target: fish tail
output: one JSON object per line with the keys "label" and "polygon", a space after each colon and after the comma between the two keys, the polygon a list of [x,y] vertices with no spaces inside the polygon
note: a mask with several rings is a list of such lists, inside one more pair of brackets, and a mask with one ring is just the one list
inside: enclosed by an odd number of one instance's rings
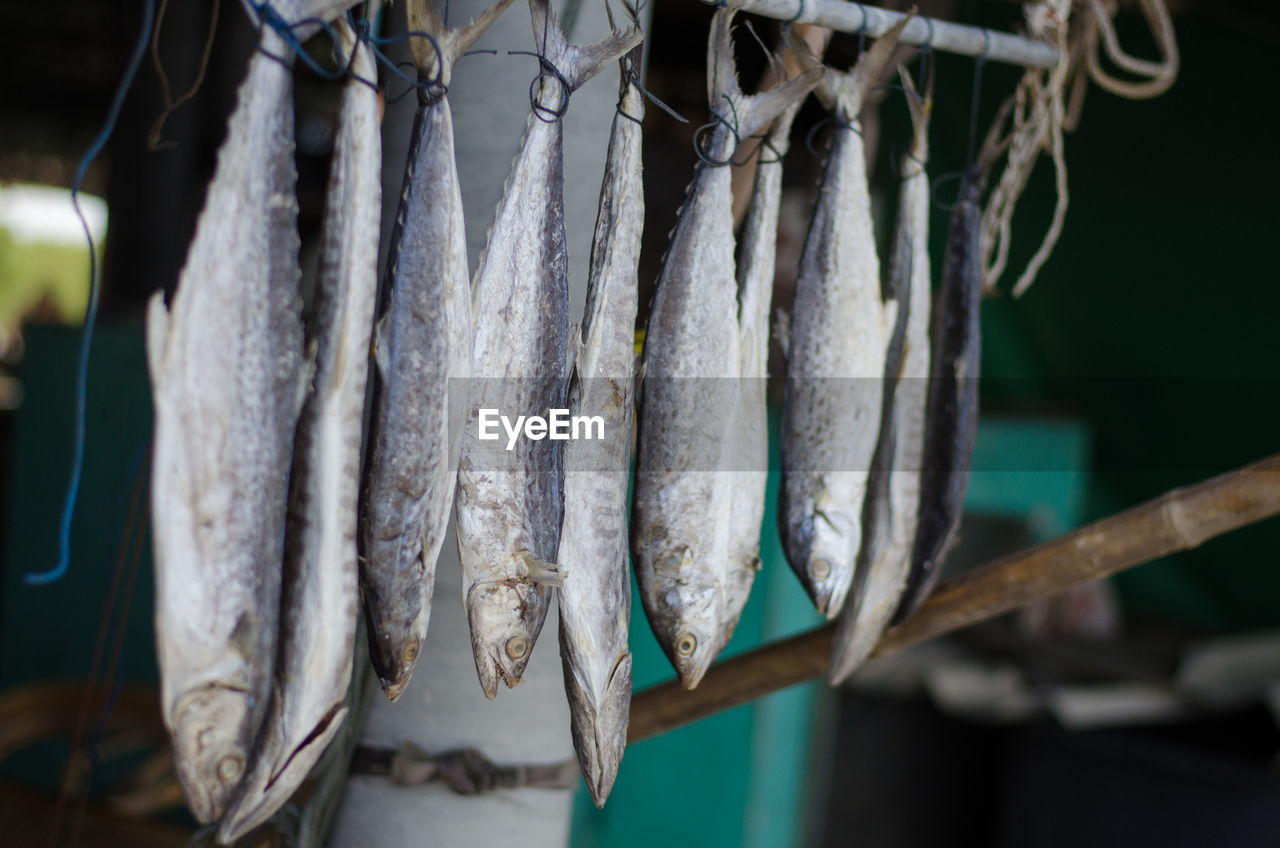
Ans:
{"label": "fish tail", "polygon": [[905,92],[913,130],[913,138],[911,154],[918,159],[924,159],[927,154],[927,129],[932,106],[932,95],[933,73],[930,69],[926,92],[923,96],[919,93],[907,68],[904,66],[899,68],[902,85]]}
{"label": "fish tail", "polygon": [[585,45],[572,45],[566,41],[548,0],[529,0],[532,21],[537,47],[544,61],[551,65],[571,91],[575,91],[605,67],[619,60],[642,40],[642,31],[635,27],[620,32],[616,31],[601,41]]}
{"label": "fish tail", "polygon": [[915,14],[914,6],[902,19],[864,51],[853,68],[847,72],[839,72],[828,67],[815,92],[829,110],[839,107],[847,120],[856,120],[866,98],[888,65],[903,30]]}
{"label": "fish tail", "polygon": [[489,28],[514,0],[498,0],[470,22],[460,27],[449,28],[432,7],[432,0],[421,0],[417,2],[409,2],[406,7],[410,32],[424,33],[432,38],[410,38],[415,66],[422,75],[433,78],[439,72],[440,82],[447,86],[449,82],[453,65]]}
{"label": "fish tail", "polygon": [[723,99],[727,97],[735,103],[742,98],[742,92],[738,84],[736,62],[734,57],[731,27],[733,17],[737,10],[736,6],[731,4],[720,8],[713,17],[708,45],[707,62],[707,95],[709,105],[714,109],[723,108]]}
{"label": "fish tail", "polygon": [[[819,59],[806,45],[791,48],[801,64],[801,73],[774,86],[756,95],[743,96],[739,91],[736,112],[738,138],[744,138],[754,135],[766,129],[780,115],[787,114],[774,130],[784,139],[789,132],[791,122],[801,103],[811,90],[823,79],[824,69]],[[721,56],[732,56],[730,45],[719,51]],[[732,85],[737,91],[736,75]]]}

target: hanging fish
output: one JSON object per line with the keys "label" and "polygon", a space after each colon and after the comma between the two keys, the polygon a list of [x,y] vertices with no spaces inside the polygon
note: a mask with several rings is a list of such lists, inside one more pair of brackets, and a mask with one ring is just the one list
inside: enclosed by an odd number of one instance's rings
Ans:
{"label": "hanging fish", "polygon": [[893,614],[906,583],[915,538],[924,438],[925,404],[929,370],[929,318],[931,291],[931,270],[927,244],[931,189],[926,172],[928,119],[931,109],[931,80],[927,97],[920,98],[906,69],[900,70],[913,128],[912,145],[902,158],[897,222],[885,296],[898,304],[897,318],[887,348],[881,430],[873,462],[868,495],[864,507],[862,547],[859,551],[854,593],[846,602],[834,640],[830,680],[834,683],[842,682],[866,660]]}
{"label": "hanging fish", "polygon": [[633,500],[632,551],[643,604],[654,633],[687,689],[696,686],[725,641],[731,567],[735,473],[721,469],[738,460],[733,446],[742,367],[737,280],[735,274],[730,168],[724,166],[735,152],[736,140],[761,132],[785,109],[799,102],[818,81],[817,70],[751,97],[743,95],[737,84],[730,29],[734,8],[722,8],[714,16],[708,50],[708,99],[719,120],[711,130],[676,223],[657,286],[645,339],[638,463]]}
{"label": "hanging fish", "polygon": [[641,69],[643,46],[634,47],[622,60],[619,108],[613,122],[592,249],[582,341],[569,387],[569,415],[599,416],[601,441],[571,440],[565,445],[564,513],[557,560],[565,575],[559,591],[560,646],[574,742],[586,784],[596,805],[602,807],[614,782],[625,747],[632,685],[632,658],[628,646],[630,579],[627,540],[627,499],[630,474],[634,371],[634,332],[638,301],[638,265],[644,214],[641,162],[641,124],[645,106],[636,82]]}
{"label": "hanging fish", "polygon": [[889,337],[896,319],[897,303],[883,303],[867,179],[865,155],[858,119],[865,98],[890,58],[908,16],[874,43],[847,74],[827,69],[816,92],[833,113],[832,142],[800,264],[789,338],[788,368],[782,427],[782,478],[779,499],[779,524],[786,556],[819,611],[832,618],[839,613],[852,584],[861,537],[862,507],[880,426],[884,367]]}
{"label": "hanging fish", "polygon": [[956,540],[967,488],[978,419],[978,388],[980,361],[980,307],[981,295],[980,220],[984,166],[980,163],[964,172],[956,205],[952,209],[940,291],[934,305],[931,323],[932,358],[925,423],[924,455],[920,483],[919,516],[908,583],[892,623],[906,619],[928,595],[939,575],[942,564]]}
{"label": "hanging fish", "polygon": [[[157,643],[164,720],[172,738],[178,775],[193,813],[202,823],[218,818],[244,775],[252,742],[267,707],[276,650],[287,492],[294,430],[306,383],[302,358],[291,51],[271,26],[262,26],[258,50],[252,56],[170,309],[159,292],[150,299],[147,317],[147,345],[155,412],[152,494]],[[282,2],[279,12],[297,20],[331,3]]]}
{"label": "hanging fish", "polygon": [[759,545],[765,509],[768,461],[767,386],[771,311],[782,181],[782,159],[788,150],[790,129],[800,105],[796,102],[778,117],[768,135],[768,144],[760,147],[751,200],[742,230],[738,264],[738,313],[741,365],[741,408],[738,413],[737,448],[739,466],[748,469],[737,473],[732,490],[729,573],[722,624],[721,649],[728,644],[747,601],[754,578],[761,565]]}
{"label": "hanging fish", "polygon": [[520,416],[547,416],[550,409],[561,408],[565,402],[568,323],[567,262],[563,216],[562,117],[572,92],[639,43],[642,34],[635,28],[587,46],[571,46],[564,39],[547,0],[529,0],[535,38],[545,69],[534,92],[535,103],[473,282],[473,313],[476,317],[471,408],[459,461],[457,519],[465,598],[478,677],[488,699],[495,698],[499,681],[513,688],[520,680],[549,608],[551,588],[561,580],[556,564],[563,508],[563,472],[559,441],[512,436],[512,450],[480,442],[480,410],[492,410],[515,421]]}
{"label": "hanging fish", "polygon": [[355,77],[346,82],[334,145],[313,316],[307,340],[317,353],[314,387],[302,406],[295,439],[285,542],[279,647],[270,704],[254,747],[248,772],[218,830],[219,840],[229,844],[270,817],[301,784],[345,719],[358,609],[356,521],[368,348],[376,299],[381,191],[381,146],[377,92],[362,80],[377,80],[373,55],[342,18],[334,27]]}
{"label": "hanging fish", "polygon": [[465,417],[465,399],[455,388],[464,384],[471,371],[472,320],[463,211],[455,159],[451,110],[446,96],[453,65],[512,2],[500,0],[463,28],[447,28],[428,0],[412,0],[406,5],[410,31],[427,33],[433,39],[410,39],[419,79],[418,99],[397,219],[392,234],[386,273],[386,309],[378,323],[374,347],[376,374],[368,467],[361,508],[363,552],[360,575],[369,631],[371,660],[387,697],[394,701],[408,684],[425,639],[433,595],[436,564],[449,522],[457,477],[453,459]]}

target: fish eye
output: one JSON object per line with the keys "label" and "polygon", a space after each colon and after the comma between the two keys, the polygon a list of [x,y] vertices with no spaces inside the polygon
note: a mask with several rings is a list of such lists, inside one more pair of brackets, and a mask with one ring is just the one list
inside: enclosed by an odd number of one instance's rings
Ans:
{"label": "fish eye", "polygon": [[522,635],[518,635],[510,638],[505,645],[505,650],[508,656],[514,660],[519,660],[523,658],[528,654],[530,646],[528,637]]}
{"label": "fish eye", "polygon": [[697,648],[697,640],[695,636],[689,633],[682,633],[677,638],[675,646],[676,652],[680,655],[686,657],[691,656]]}
{"label": "fish eye", "polygon": [[418,643],[415,641],[405,647],[403,653],[403,660],[407,663],[412,663],[417,657],[419,649]]}
{"label": "fish eye", "polygon": [[217,774],[220,780],[228,784],[237,781],[243,773],[244,762],[242,758],[236,755],[229,755],[220,760],[217,766]]}
{"label": "fish eye", "polygon": [[831,565],[829,561],[823,558],[819,558],[812,561],[810,568],[812,576],[817,579],[826,579],[831,573]]}

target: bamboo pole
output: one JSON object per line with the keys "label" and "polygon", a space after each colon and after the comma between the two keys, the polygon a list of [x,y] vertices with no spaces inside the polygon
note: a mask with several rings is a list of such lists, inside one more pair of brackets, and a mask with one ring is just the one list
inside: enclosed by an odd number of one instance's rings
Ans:
{"label": "bamboo pole", "polygon": [[[915,16],[904,29],[899,40],[903,45],[928,46],[935,50],[1023,66],[1050,68],[1057,66],[1060,53],[1055,46],[1022,36],[934,19]],[[870,37],[880,37],[904,17],[904,13],[842,0],[743,0],[739,7],[746,12],[793,23],[817,24],[844,33],[864,32]],[[714,5],[719,0],[702,0]]]}
{"label": "bamboo pole", "polygon": [[[909,620],[885,632],[873,655],[882,657],[1009,611],[1070,588],[1176,552],[1191,549],[1216,536],[1280,514],[1280,458],[1280,454],[1186,488],[1175,489],[1159,497],[1025,551],[1014,553],[943,583]],[[628,739],[631,744],[796,684],[826,675],[834,631],[833,624],[764,646],[714,665],[694,691],[685,691],[675,680],[642,690],[633,699]]]}

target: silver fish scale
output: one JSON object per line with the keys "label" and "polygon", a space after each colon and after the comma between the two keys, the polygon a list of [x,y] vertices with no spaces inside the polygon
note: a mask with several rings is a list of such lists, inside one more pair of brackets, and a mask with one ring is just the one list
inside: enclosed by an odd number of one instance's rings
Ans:
{"label": "silver fish scale", "polygon": [[[700,164],[697,168],[676,225],[654,299],[645,344],[639,452],[633,503],[632,547],[642,601],[656,636],[686,685],[695,685],[720,649],[729,552],[728,529],[732,500],[733,475],[722,472],[734,425],[740,363],[733,231],[730,169]],[[712,134],[710,158],[725,159],[733,136],[721,125]]]}
{"label": "silver fish scale", "polygon": [[879,431],[882,383],[887,338],[897,312],[894,305],[882,305],[862,142],[856,129],[837,128],[800,266],[792,324],[783,423],[783,474],[779,516],[787,556],[820,611],[832,616],[839,612],[852,581],[861,535],[861,515],[869,471]]}
{"label": "silver fish scale", "polygon": [[477,409],[493,407],[514,420],[517,415],[542,415],[564,403],[568,317],[567,264],[563,222],[561,124],[531,115],[473,283],[473,313],[476,317],[471,406],[459,459],[458,538],[477,671],[487,696],[494,697],[500,679],[510,686],[518,683],[548,611],[551,587],[535,573],[555,560],[562,514],[560,442],[518,438],[514,450],[504,451],[505,439],[482,444],[477,438]]}
{"label": "silver fish scale", "polygon": [[[157,293],[148,312],[148,349],[156,412],[152,494],[156,573],[156,624],[165,721],[173,737],[179,776],[194,813],[203,822],[218,817],[243,773],[251,741],[267,703],[275,652],[288,475],[300,391],[301,329],[290,69],[259,53],[253,55],[169,314]],[[278,36],[265,29],[262,46],[276,55],[287,55]]]}
{"label": "silver fish scale", "polygon": [[[229,843],[268,818],[295,792],[341,726],[346,714],[343,704],[351,678],[353,643],[357,624],[356,523],[367,357],[376,298],[381,182],[381,152],[377,94],[362,82],[348,81],[343,97],[328,191],[313,321],[308,336],[318,350],[314,387],[303,406],[296,434],[285,550],[281,632],[276,682],[249,772],[221,826],[220,839]],[[368,79],[377,71],[368,49],[358,49],[353,69],[357,75]],[[348,51],[355,46],[354,35],[344,21],[337,24]]]}
{"label": "silver fish scale", "polygon": [[734,474],[730,566],[721,642],[727,646],[747,601],[754,578],[760,567],[759,545],[765,507],[768,472],[768,438],[767,389],[770,319],[776,259],[777,231],[782,181],[782,158],[787,152],[789,131],[799,106],[787,109],[777,121],[770,134],[771,158],[758,163],[747,219],[743,227],[739,267],[739,318],[741,346],[741,407],[735,452],[744,469]]}
{"label": "silver fish scale", "polygon": [[457,478],[451,454],[463,427],[465,379],[470,375],[471,311],[460,188],[456,171],[451,112],[446,98],[418,108],[388,267],[388,305],[376,336],[377,381],[368,472],[362,506],[364,555],[360,570],[370,628],[371,657],[387,694],[394,699],[408,683],[426,634],[433,595],[435,567],[447,528]]}
{"label": "silver fish scale", "polygon": [[[644,213],[641,173],[641,132],[639,123],[621,115],[614,118],[592,251],[583,338],[570,391],[570,414],[600,415],[603,419],[603,443],[576,439],[565,444],[565,508],[557,561],[566,574],[559,592],[560,639],[574,742],[589,791],[597,805],[603,805],[613,784],[625,747],[632,683],[628,633],[630,610],[627,497],[630,473],[634,364],[634,331],[638,302],[638,264]],[[625,77],[618,109],[638,119],[644,114],[640,92]],[[638,50],[631,60],[639,68]]]}
{"label": "silver fish scale", "polygon": [[910,566],[919,504],[920,474],[924,445],[924,422],[929,366],[930,261],[928,250],[929,181],[922,162],[926,159],[925,122],[918,123],[913,151],[903,157],[895,247],[889,271],[890,287],[905,310],[897,319],[905,323],[898,373],[893,373],[895,363],[888,363],[886,379],[898,383],[892,390],[892,407],[885,411],[881,439],[887,442],[877,448],[874,486],[876,502],[869,502],[864,517],[864,549],[859,553],[860,591],[846,604],[834,641],[831,680],[839,683],[855,671],[870,654],[894,612],[905,587]]}

